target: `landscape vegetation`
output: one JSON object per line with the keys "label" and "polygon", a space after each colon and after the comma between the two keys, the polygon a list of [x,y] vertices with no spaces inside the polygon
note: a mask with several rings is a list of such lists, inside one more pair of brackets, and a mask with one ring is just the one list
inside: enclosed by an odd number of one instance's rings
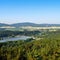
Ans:
{"label": "landscape vegetation", "polygon": [[0,0],[0,60],[60,60],[60,0]]}
{"label": "landscape vegetation", "polygon": [[[29,36],[33,38],[29,38],[25,40],[18,40],[14,41],[0,42],[0,59],[3,60],[60,60],[60,29],[59,28],[55,29],[57,28],[53,29],[37,29],[38,26],[35,27],[37,28],[30,30],[31,28],[30,29],[28,28],[30,26],[30,27],[34,28],[34,27],[30,25],[28,24],[26,27],[28,27],[27,28],[23,29],[21,28],[25,26],[20,26],[18,29],[18,27],[13,28],[9,27],[11,28],[7,28],[7,24],[6,26],[4,25],[2,26],[1,24],[1,27],[6,27],[4,28],[0,28],[0,41],[3,40],[4,37],[10,38],[13,37],[13,38],[17,36]],[[55,26],[51,25],[47,26],[43,25],[45,26],[40,26],[43,27],[57,27]],[[60,26],[56,26],[58,27]],[[17,28],[17,31],[16,29]]]}

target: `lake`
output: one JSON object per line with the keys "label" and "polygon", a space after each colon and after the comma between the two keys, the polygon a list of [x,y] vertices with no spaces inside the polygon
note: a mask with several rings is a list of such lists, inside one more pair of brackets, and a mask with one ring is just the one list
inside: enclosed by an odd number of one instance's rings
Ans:
{"label": "lake", "polygon": [[0,39],[0,43],[4,42],[13,41],[23,40],[27,40],[27,39],[32,37],[27,36],[18,36],[20,37],[15,37],[7,38],[7,37],[2,39],[1,41]]}

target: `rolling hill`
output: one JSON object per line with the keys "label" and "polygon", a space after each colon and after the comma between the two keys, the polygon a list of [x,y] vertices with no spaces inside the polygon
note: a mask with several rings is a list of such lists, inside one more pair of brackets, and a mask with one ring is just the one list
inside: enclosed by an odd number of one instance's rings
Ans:
{"label": "rolling hill", "polygon": [[12,26],[17,27],[27,26],[38,27],[49,27],[54,26],[59,27],[60,25],[60,24],[38,24],[26,22],[22,23],[18,23],[10,25]]}
{"label": "rolling hill", "polygon": [[0,23],[0,27],[5,26],[10,26],[8,24]]}
{"label": "rolling hill", "polygon": [[60,25],[60,24],[38,24],[27,22],[23,22],[25,23],[21,23],[11,24],[10,25],[8,24],[0,23],[0,27],[6,26],[7,28],[7,26],[14,27],[19,27],[26,26],[39,27],[49,27],[54,26],[59,27]]}

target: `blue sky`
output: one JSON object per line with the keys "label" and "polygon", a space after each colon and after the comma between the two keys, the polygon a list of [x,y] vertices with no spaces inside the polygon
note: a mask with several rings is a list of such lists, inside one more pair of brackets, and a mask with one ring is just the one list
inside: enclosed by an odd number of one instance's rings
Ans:
{"label": "blue sky", "polygon": [[15,23],[27,22],[40,23],[38,24],[43,23],[48,23],[52,24],[52,23],[56,24],[60,24],[60,0],[0,0],[0,23],[6,23],[10,24]]}

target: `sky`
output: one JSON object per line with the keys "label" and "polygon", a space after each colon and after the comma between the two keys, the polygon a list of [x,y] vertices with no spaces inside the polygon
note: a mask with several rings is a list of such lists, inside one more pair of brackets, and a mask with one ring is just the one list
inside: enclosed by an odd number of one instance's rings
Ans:
{"label": "sky", "polygon": [[60,24],[60,0],[0,0],[0,23],[12,24],[15,23],[28,22],[36,23],[41,24],[42,23],[55,24]]}

